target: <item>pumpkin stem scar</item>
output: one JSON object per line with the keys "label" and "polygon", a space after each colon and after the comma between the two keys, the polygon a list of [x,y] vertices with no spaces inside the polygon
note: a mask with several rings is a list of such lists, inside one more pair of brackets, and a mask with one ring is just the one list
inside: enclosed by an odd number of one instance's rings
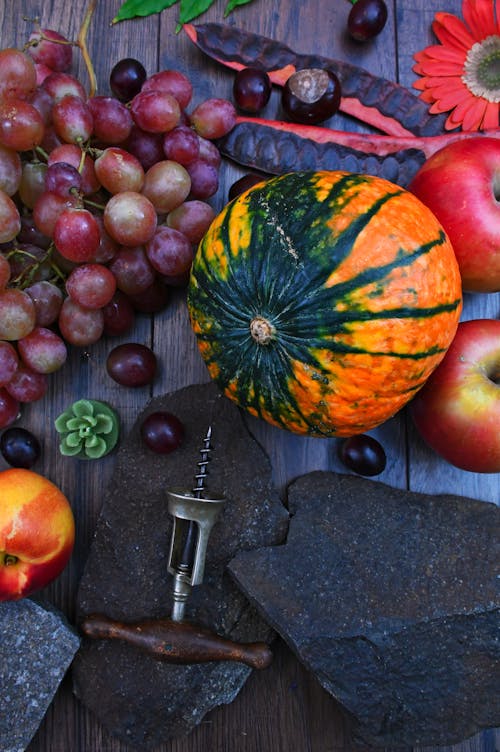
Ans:
{"label": "pumpkin stem scar", "polygon": [[251,320],[249,328],[252,338],[260,345],[268,345],[275,335],[275,328],[268,320],[261,316],[256,316]]}

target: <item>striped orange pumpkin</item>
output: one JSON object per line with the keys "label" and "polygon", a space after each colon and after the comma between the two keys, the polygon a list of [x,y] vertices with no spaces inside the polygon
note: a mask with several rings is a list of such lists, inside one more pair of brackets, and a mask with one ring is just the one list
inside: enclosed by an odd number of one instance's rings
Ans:
{"label": "striped orange pumpkin", "polygon": [[293,432],[322,436],[348,436],[370,430],[398,412],[421,387],[443,357],[454,336],[462,307],[460,274],[451,244],[433,214],[414,196],[395,184],[374,176],[326,171],[289,173],[255,185],[228,204],[215,219],[201,243],[194,260],[188,292],[188,305],[191,322],[210,374],[226,395],[252,414]]}

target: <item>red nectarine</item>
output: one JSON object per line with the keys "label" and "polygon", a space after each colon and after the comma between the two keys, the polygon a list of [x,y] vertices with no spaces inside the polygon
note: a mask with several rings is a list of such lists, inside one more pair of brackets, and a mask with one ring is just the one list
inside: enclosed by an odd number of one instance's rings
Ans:
{"label": "red nectarine", "polygon": [[69,501],[59,488],[43,476],[30,470],[17,468],[0,471],[0,601],[16,600],[44,587],[61,573],[69,559],[74,545],[75,531],[74,518]]}

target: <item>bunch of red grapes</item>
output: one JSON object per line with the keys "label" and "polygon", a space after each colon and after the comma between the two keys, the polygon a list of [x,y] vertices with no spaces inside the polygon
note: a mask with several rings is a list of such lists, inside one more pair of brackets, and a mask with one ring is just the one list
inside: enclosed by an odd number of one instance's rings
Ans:
{"label": "bunch of red grapes", "polygon": [[218,191],[220,154],[213,142],[233,128],[237,111],[227,99],[208,98],[188,112],[194,90],[190,81],[182,72],[167,69],[148,76],[141,62],[131,58],[120,60],[109,73],[110,96],[88,94],[79,80],[70,73],[74,47],[55,30],[34,30],[24,50],[0,49],[0,428],[10,425],[18,416],[21,403],[39,400],[46,392],[48,375],[61,367],[67,358],[67,345],[89,346],[105,335],[120,335],[132,328],[136,312],[156,313],[167,304],[170,287],[186,284],[195,248],[216,214],[207,200]]}

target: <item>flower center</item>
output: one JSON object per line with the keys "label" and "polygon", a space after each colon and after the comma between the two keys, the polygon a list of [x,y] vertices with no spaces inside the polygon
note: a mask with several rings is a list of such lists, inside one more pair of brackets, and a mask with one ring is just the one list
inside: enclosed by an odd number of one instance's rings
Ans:
{"label": "flower center", "polygon": [[474,44],[468,52],[464,66],[462,80],[473,95],[485,98],[489,101],[496,103],[500,102],[500,36],[492,35],[482,41]]}

